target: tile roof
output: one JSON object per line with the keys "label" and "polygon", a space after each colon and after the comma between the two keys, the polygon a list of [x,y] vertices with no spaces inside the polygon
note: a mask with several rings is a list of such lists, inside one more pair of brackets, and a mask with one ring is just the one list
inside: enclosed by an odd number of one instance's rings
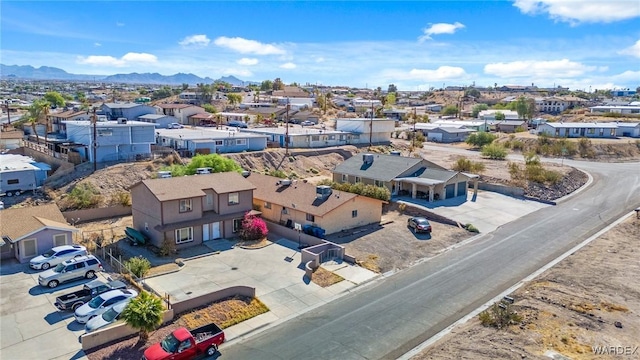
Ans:
{"label": "tile roof", "polygon": [[[279,178],[256,173],[250,173],[252,174],[246,179],[253,183],[256,188],[254,191],[254,198],[293,209],[316,216],[323,216],[333,210],[359,196],[355,194],[334,190],[330,196],[324,201],[316,199],[316,186],[310,183],[306,183],[301,180],[294,180],[290,186],[281,186],[277,185]],[[371,199],[375,201],[380,200]]]}
{"label": "tile roof", "polygon": [[[410,168],[426,160],[419,158],[405,157],[392,155],[374,154],[374,160],[372,164],[368,165],[364,164],[361,154],[357,154],[340,164],[334,169],[334,173],[346,174],[371,179],[385,181],[390,181],[399,176]],[[440,168],[438,165],[430,163],[435,167]]]}
{"label": "tile roof", "polygon": [[40,229],[44,227],[51,227],[68,229],[75,232],[75,228],[69,225],[56,204],[46,204],[31,207],[15,208],[0,210],[0,232],[2,237],[8,237],[13,241],[17,241],[22,237]]}
{"label": "tile roof", "polygon": [[250,190],[255,189],[255,186],[244,178],[238,172],[224,172],[220,173],[206,174],[187,176],[158,179],[150,179],[144,180],[132,186],[135,187],[142,184],[148,188],[156,197],[160,202],[180,199],[205,196],[204,189],[211,189],[219,194]]}

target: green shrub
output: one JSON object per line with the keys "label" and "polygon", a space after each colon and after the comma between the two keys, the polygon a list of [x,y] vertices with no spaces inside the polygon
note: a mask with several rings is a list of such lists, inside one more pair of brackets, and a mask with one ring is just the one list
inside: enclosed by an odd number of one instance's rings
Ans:
{"label": "green shrub", "polygon": [[281,170],[270,170],[268,174],[268,175],[280,178],[287,178],[287,176],[285,172]]}
{"label": "green shrub", "polygon": [[511,304],[503,302],[494,304],[488,309],[479,314],[479,319],[482,325],[488,327],[494,327],[498,329],[506,328],[508,326],[522,322],[522,317],[513,310]]}
{"label": "green shrub", "polygon": [[479,230],[473,225],[469,223],[465,225],[464,226],[464,227],[467,231],[475,233],[479,233]]}
{"label": "green shrub", "polygon": [[487,132],[477,132],[469,135],[465,142],[470,145],[481,148],[485,145],[491,144],[497,137],[494,135]]}
{"label": "green shrub", "polygon": [[128,192],[121,191],[113,195],[112,200],[113,203],[118,204],[124,206],[132,206],[130,193]]}
{"label": "green shrub", "polygon": [[151,267],[151,264],[149,260],[141,256],[137,256],[129,259],[124,263],[127,268],[136,276],[140,278],[147,274]]}
{"label": "green shrub", "polygon": [[458,159],[456,163],[453,167],[454,170],[459,171],[465,172],[480,173],[484,172],[485,168],[484,164],[480,162],[474,162],[468,159],[463,157]]}
{"label": "green shrub", "polygon": [[595,157],[595,152],[592,146],[592,145],[591,141],[587,138],[580,138],[578,142],[578,151],[581,157],[586,158],[591,158]]}
{"label": "green shrub", "polygon": [[90,183],[82,183],[75,186],[69,194],[68,199],[70,202],[72,207],[78,209],[82,209],[94,207],[95,205],[99,204],[102,198],[98,189]]}
{"label": "green shrub", "polygon": [[326,185],[331,187],[332,189],[340,191],[348,192],[377,199],[384,201],[389,201],[391,197],[391,193],[387,187],[380,187],[372,185],[366,185],[363,183],[349,184],[351,183],[337,183],[327,179],[324,179],[317,184],[320,185]]}
{"label": "green shrub", "polygon": [[510,147],[514,150],[523,150],[524,146],[524,144],[522,141],[518,140],[513,140],[511,144],[512,146]]}
{"label": "green shrub", "polygon": [[505,159],[507,154],[507,149],[503,146],[499,144],[495,144],[493,143],[488,145],[484,145],[481,149],[481,153],[482,155],[491,159],[495,159],[500,160]]}

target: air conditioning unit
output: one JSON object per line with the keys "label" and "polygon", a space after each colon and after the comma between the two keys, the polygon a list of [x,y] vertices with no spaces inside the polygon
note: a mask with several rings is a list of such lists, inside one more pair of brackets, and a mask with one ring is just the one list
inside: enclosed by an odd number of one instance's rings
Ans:
{"label": "air conditioning unit", "polygon": [[127,122],[127,118],[118,118],[117,121],[118,124],[126,124]]}
{"label": "air conditioning unit", "polygon": [[282,186],[290,186],[292,183],[292,181],[288,179],[282,179],[284,180],[279,180],[277,183],[277,185]]}

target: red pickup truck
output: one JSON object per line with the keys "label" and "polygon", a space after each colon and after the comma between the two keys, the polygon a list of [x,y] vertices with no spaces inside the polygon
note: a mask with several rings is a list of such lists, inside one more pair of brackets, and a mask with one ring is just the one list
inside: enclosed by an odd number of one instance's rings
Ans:
{"label": "red pickup truck", "polygon": [[190,331],[183,327],[177,329],[167,336],[159,343],[157,343],[146,349],[143,356],[143,360],[184,360],[193,359],[202,355],[211,356],[215,354],[218,350],[218,346],[225,341],[225,333],[215,324],[213,323]]}

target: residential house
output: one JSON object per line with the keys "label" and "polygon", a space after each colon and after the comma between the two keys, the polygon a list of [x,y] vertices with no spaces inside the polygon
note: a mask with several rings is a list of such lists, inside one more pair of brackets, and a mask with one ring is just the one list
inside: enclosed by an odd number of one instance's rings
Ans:
{"label": "residential house", "polygon": [[616,122],[617,128],[616,132],[616,136],[635,137],[640,137],[640,122]]}
{"label": "residential house", "polygon": [[495,126],[496,131],[500,132],[509,133],[514,133],[518,131],[526,131],[528,128],[527,122],[524,120],[499,120],[501,121],[496,121]]}
{"label": "residential house", "polygon": [[314,124],[318,124],[319,120],[319,116],[316,114],[310,111],[298,111],[291,115],[290,114],[290,118],[291,122],[296,123],[301,123],[305,121],[310,121],[314,123]]}
{"label": "residential house", "polygon": [[14,258],[23,263],[40,254],[54,247],[73,243],[73,234],[79,230],[68,224],[56,204],[46,204],[30,207],[12,208],[0,210],[0,237],[0,258],[4,260]]}
{"label": "residential house", "polygon": [[277,144],[281,147],[287,147],[286,140],[288,136],[288,148],[318,148],[351,144],[357,144],[368,143],[368,139],[359,135],[341,131],[327,130],[305,127],[290,124],[287,130],[287,126],[240,129],[241,133],[252,133],[265,135],[270,143]]}
{"label": "residential house", "polygon": [[603,106],[595,106],[589,108],[591,113],[609,113],[630,114],[640,114],[640,106],[636,105],[637,106],[623,105],[605,105]]}
{"label": "residential house", "polygon": [[167,241],[181,248],[201,244],[206,241],[238,236],[244,215],[252,210],[254,185],[237,172],[226,172],[178,177],[143,180],[131,187],[133,227],[149,236],[151,244],[160,247]]}
{"label": "residential house", "polygon": [[31,157],[15,154],[0,154],[0,164],[3,164],[0,168],[0,193],[5,194],[8,196],[17,195],[23,192],[35,190],[43,185],[48,176],[48,172],[51,171],[51,166],[45,163],[37,162]]}
{"label": "residential house", "polygon": [[95,143],[95,157],[97,162],[102,162],[124,160],[132,161],[142,157],[146,157],[150,155],[151,151],[151,144],[155,143],[155,124],[137,121],[132,121],[121,120],[117,121],[102,121],[95,124],[96,133],[94,142],[93,132],[94,126],[90,121],[67,121],[63,123],[66,125],[67,131],[66,135],[68,141],[87,146],[84,148],[78,148],[82,157],[90,161],[94,161],[93,149]]}
{"label": "residential house", "polygon": [[435,120],[434,124],[445,127],[458,127],[463,126],[468,129],[476,131],[489,131],[490,127],[494,122],[491,120]]}
{"label": "residential house", "polygon": [[414,128],[418,131],[421,131],[428,141],[434,142],[445,143],[464,142],[471,133],[475,132],[475,130],[469,129],[461,125],[453,126],[442,126],[438,124],[422,123],[416,123]]}
{"label": "residential house", "polygon": [[272,93],[272,97],[291,98],[309,98],[310,96],[311,95],[302,89],[296,86],[284,86],[284,90],[274,90]]}
{"label": "residential house", "polygon": [[517,120],[521,118],[516,111],[503,109],[489,109],[487,110],[483,110],[478,113],[478,120],[496,120],[496,114],[501,112],[504,116],[504,120]]}
{"label": "residential house", "polygon": [[616,137],[616,134],[618,126],[614,123],[563,123],[565,122],[553,123],[548,122],[543,124],[539,124],[537,128],[538,134],[545,134],[552,137],[568,137],[575,138],[579,137],[598,138],[603,138]]}
{"label": "residential house", "polygon": [[174,117],[169,115],[157,114],[146,114],[138,117],[138,121],[143,122],[150,123],[154,124],[156,128],[168,128],[170,124],[178,122],[178,119]]}
{"label": "residential house", "polygon": [[338,118],[336,121],[336,130],[350,133],[356,135],[361,139],[358,143],[365,144],[371,143],[374,144],[385,144],[390,142],[391,138],[391,134],[395,129],[395,120],[391,119],[350,118]]}
{"label": "residential house", "polygon": [[285,106],[288,104],[291,110],[297,111],[307,109],[312,109],[314,102],[314,98],[306,97],[295,98],[281,97],[277,97],[277,104],[281,106]]}
{"label": "residential house", "polygon": [[380,100],[376,100],[359,98],[356,98],[352,99],[352,104],[354,108],[355,108],[357,112],[364,112],[371,109],[372,108],[376,109],[377,108],[382,107],[382,103]]}
{"label": "residential house", "polygon": [[441,112],[444,107],[442,104],[430,104],[426,105],[426,110],[429,112],[437,113]]}
{"label": "residential house", "polygon": [[558,96],[552,97],[537,98],[535,99],[537,111],[544,113],[553,114],[558,114],[568,109],[572,109],[581,106],[588,101],[587,100],[573,96],[566,96],[562,97]]}
{"label": "residential house", "polygon": [[15,149],[21,147],[21,142],[25,137],[24,132],[20,130],[16,130],[8,131],[0,130],[0,150],[8,150]]}
{"label": "residential house", "polygon": [[285,180],[270,176],[256,173],[251,173],[246,179],[256,187],[253,193],[253,201],[254,207],[259,207],[262,217],[266,220],[293,228],[297,223],[301,226],[310,225],[323,229],[326,235],[374,223],[379,223],[381,218],[383,201],[351,193],[333,190],[328,187],[319,187],[312,184],[297,180]]}
{"label": "residential house", "polygon": [[[242,115],[249,115],[253,117],[251,118],[257,119],[258,115],[261,115],[263,119],[270,119],[274,121],[285,121],[287,116],[287,112],[285,108],[271,107],[254,107],[246,110],[246,114]],[[292,111],[289,111],[289,117],[296,113]]]}
{"label": "residential house", "polygon": [[183,153],[187,156],[192,156],[199,153],[203,154],[216,153],[230,153],[248,151],[259,151],[264,150],[267,146],[267,136],[242,132],[238,132],[236,128],[228,130],[218,130],[211,128],[197,128],[195,129],[184,128],[180,129],[156,129],[156,145],[169,147]]}
{"label": "residential house", "polygon": [[103,103],[100,108],[100,115],[105,115],[107,118],[107,120],[117,120],[120,118],[124,118],[128,120],[132,120],[136,119],[140,116],[148,114],[155,114],[157,110],[153,107],[148,105],[135,103]]}
{"label": "residential house", "polygon": [[189,118],[189,123],[198,125],[199,126],[213,126],[217,125],[217,119],[215,115],[215,114],[204,112],[206,113],[200,113],[192,115]]}
{"label": "residential house", "polygon": [[70,110],[66,111],[48,114],[47,119],[49,123],[49,127],[48,132],[65,133],[64,121],[86,121],[90,120],[92,115],[86,111],[79,111]]}
{"label": "residential house", "polygon": [[156,105],[157,114],[172,116],[176,118],[180,124],[199,125],[195,124],[189,123],[189,117],[196,114],[205,112],[204,108],[195,105],[187,104],[169,104],[164,103]]}

